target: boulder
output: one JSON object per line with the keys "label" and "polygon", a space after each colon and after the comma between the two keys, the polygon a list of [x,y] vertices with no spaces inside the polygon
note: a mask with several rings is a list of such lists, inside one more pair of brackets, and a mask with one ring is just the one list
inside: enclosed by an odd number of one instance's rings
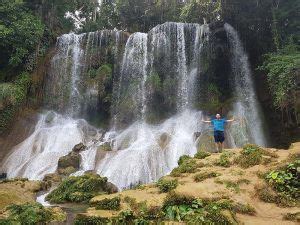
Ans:
{"label": "boulder", "polygon": [[112,183],[111,182],[107,182],[105,187],[105,191],[109,193],[109,194],[116,193],[118,192],[118,188]]}
{"label": "boulder", "polygon": [[60,169],[58,169],[58,174],[65,176],[68,176],[77,171],[79,169],[75,169],[75,168],[71,166],[63,169],[62,168]]}
{"label": "boulder", "polygon": [[159,138],[158,143],[161,148],[161,149],[165,149],[169,143],[171,139],[170,135],[168,133],[164,133],[162,134],[161,134]]}
{"label": "boulder", "polygon": [[58,164],[57,170],[59,174],[64,175],[69,175],[74,172],[78,170],[80,168],[81,156],[76,152],[73,151],[68,154],[69,155],[64,156],[59,159]]}
{"label": "boulder", "polygon": [[45,175],[45,176],[43,180],[45,182],[58,183],[62,181],[62,180],[61,176],[57,173],[53,173]]}
{"label": "boulder", "polygon": [[86,146],[82,143],[78,143],[80,144],[75,145],[72,151],[77,153],[82,151],[86,150]]}

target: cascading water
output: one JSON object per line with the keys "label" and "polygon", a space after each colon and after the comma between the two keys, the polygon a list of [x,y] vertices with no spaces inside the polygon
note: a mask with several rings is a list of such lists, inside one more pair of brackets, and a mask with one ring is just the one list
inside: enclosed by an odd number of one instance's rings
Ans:
{"label": "cascading water", "polygon": [[[201,50],[208,37],[209,30],[207,25],[172,23],[166,23],[153,28],[148,34],[139,33],[132,34],[128,39],[123,52],[119,49],[127,38],[118,31],[102,31],[79,35],[72,34],[64,35],[58,39],[57,53],[53,59],[50,76],[47,85],[47,106],[63,114],[50,113],[42,114],[34,133],[27,139],[13,149],[12,154],[8,156],[4,162],[3,169],[7,172],[9,177],[21,176],[33,179],[42,179],[46,174],[55,172],[59,158],[69,153],[74,145],[83,142],[88,148],[81,153],[82,159],[80,170],[73,175],[79,175],[91,170],[106,177],[120,189],[128,188],[139,183],[147,183],[155,181],[172,170],[177,165],[177,161],[182,154],[193,155],[198,150],[194,138],[194,132],[203,131],[205,127],[201,125],[202,112],[193,110],[195,95],[199,90],[196,81],[201,71]],[[115,60],[113,83],[113,100],[112,111],[113,125],[112,130],[107,132],[102,139],[102,132],[90,126],[84,119],[87,109],[97,103],[98,89],[97,83],[85,82],[87,74],[91,74],[105,55],[102,50],[104,45],[109,47],[111,39],[116,47],[113,52]],[[243,115],[252,103],[256,101],[250,77],[250,72],[244,74],[240,82],[238,76],[238,70],[234,70],[236,79],[236,91],[240,91],[245,85],[251,89],[238,95],[239,103],[243,109],[236,110],[236,114]],[[245,55],[236,34],[226,27],[233,51],[233,61]],[[166,110],[168,119],[151,126],[147,121],[159,112]],[[111,144],[112,151],[107,152],[102,150],[103,145]],[[153,104],[157,98],[163,99],[162,104]],[[249,111],[252,117],[246,117],[248,121],[256,115],[254,111]],[[153,94],[154,86],[159,91],[158,97]],[[243,61],[242,68],[247,67],[248,63]]]}
{"label": "cascading water", "polygon": [[[56,55],[53,57],[45,91],[45,99],[47,107],[58,111],[64,115],[49,111],[41,115],[33,133],[24,141],[12,149],[12,153],[5,159],[1,169],[7,172],[8,177],[27,177],[31,179],[42,179],[45,175],[56,171],[58,159],[63,156],[68,154],[76,144],[82,142],[88,145],[92,140],[101,138],[102,132],[89,125],[84,119],[75,119],[84,114],[83,110],[86,103],[89,99],[87,93],[91,92],[91,88],[86,88],[83,81],[84,72],[90,67],[90,63],[86,65],[85,59],[89,58],[91,49],[97,49],[102,37],[106,35],[113,36],[118,32],[110,31],[103,31],[101,32],[89,33],[87,39],[87,34],[76,35],[72,33],[64,35],[58,38],[56,49]],[[99,37],[97,41],[90,41],[92,36],[96,39]],[[90,50],[84,51],[84,46],[86,42],[86,48]]]}
{"label": "cascading water", "polygon": [[[195,24],[167,23],[153,29],[149,34],[136,33],[131,35],[127,42],[123,59],[120,79],[117,92],[117,107],[121,108],[118,112],[122,116],[127,116],[128,111],[120,112],[122,108],[122,104],[130,104],[134,113],[133,117],[135,122],[125,130],[118,133],[113,137],[108,137],[101,142],[92,146],[86,151],[82,153],[82,170],[76,174],[81,174],[87,170],[94,170],[108,178],[121,189],[140,183],[147,183],[152,182],[171,171],[177,165],[177,161],[180,156],[184,154],[191,155],[196,152],[196,146],[193,134],[201,129],[200,119],[201,113],[188,109],[190,96],[189,97],[188,86],[190,75],[189,71],[195,72],[198,68],[199,56],[196,52],[201,50],[202,29],[208,28]],[[173,79],[179,82],[173,87],[177,96],[176,100],[179,114],[167,120],[159,125],[148,125],[145,120],[147,112],[146,105],[149,100],[146,85],[150,73],[156,70],[155,59],[167,56],[170,61],[174,62]],[[185,28],[196,42],[192,51],[197,58],[192,58],[191,63],[187,62],[186,57]],[[98,160],[99,156],[98,152],[104,142],[113,142],[113,151],[105,154],[102,160]],[[174,44],[176,54],[172,54],[170,46]]]}
{"label": "cascading water", "polygon": [[[224,27],[227,33],[232,53],[232,68],[234,76],[234,84],[235,92],[237,96],[237,101],[234,105],[234,115],[237,115],[243,121],[239,125],[238,134],[236,134],[239,138],[235,138],[238,146],[247,143],[255,143],[262,146],[267,146],[266,139],[262,121],[263,113],[261,112],[261,108],[259,104],[256,96],[252,79],[252,74],[248,57],[245,51],[238,34],[236,30],[231,26],[229,24],[225,24]],[[236,132],[232,131],[233,135]]]}

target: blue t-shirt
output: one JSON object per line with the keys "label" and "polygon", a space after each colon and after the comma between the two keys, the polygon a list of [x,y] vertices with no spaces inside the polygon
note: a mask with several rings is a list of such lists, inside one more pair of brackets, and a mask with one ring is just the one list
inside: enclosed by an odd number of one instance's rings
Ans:
{"label": "blue t-shirt", "polygon": [[214,131],[224,131],[225,123],[226,125],[226,121],[225,119],[221,119],[217,120],[219,119],[215,119],[211,121],[212,124],[214,128]]}

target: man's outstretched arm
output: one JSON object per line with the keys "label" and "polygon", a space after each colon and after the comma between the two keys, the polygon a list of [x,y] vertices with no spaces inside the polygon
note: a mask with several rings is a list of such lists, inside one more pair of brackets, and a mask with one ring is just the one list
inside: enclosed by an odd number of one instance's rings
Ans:
{"label": "man's outstretched arm", "polygon": [[210,120],[206,120],[202,119],[201,121],[205,123],[211,123],[211,121]]}
{"label": "man's outstretched arm", "polygon": [[234,122],[236,120],[233,118],[230,120],[226,120],[226,122]]}

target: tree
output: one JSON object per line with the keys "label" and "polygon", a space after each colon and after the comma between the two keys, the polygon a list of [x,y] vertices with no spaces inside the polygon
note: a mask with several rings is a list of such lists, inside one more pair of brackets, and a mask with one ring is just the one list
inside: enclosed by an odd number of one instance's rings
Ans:
{"label": "tree", "polygon": [[39,18],[35,16],[26,8],[24,6],[23,2],[17,1],[3,0],[0,4],[0,47],[2,51],[1,54],[0,68],[8,65],[11,67],[16,67],[21,65],[24,61],[25,57],[29,55],[29,53],[33,51],[43,35],[44,31],[44,26]]}

